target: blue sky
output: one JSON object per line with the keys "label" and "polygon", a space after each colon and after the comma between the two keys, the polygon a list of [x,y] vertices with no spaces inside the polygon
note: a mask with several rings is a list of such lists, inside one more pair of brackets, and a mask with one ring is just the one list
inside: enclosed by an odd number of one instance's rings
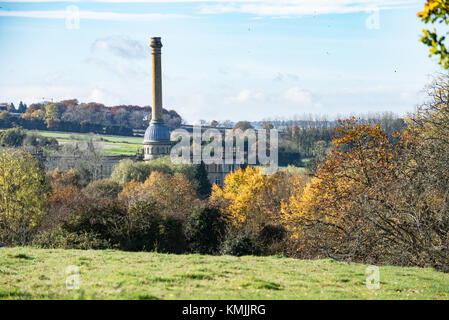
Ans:
{"label": "blue sky", "polygon": [[[163,99],[165,108],[176,109],[189,123],[201,119],[260,120],[268,118],[290,118],[308,113],[327,114],[331,116],[382,111],[392,111],[401,115],[412,110],[423,100],[422,90],[439,68],[436,62],[428,57],[428,50],[419,42],[422,26],[415,15],[423,6],[424,0],[263,0],[208,1],[184,0],[175,1],[147,0],[124,1],[116,0],[62,2],[30,0],[26,2],[0,2],[0,102],[36,102],[51,98],[55,100],[77,98],[82,102],[96,101],[107,105],[128,104],[151,105],[151,57],[149,43],[152,36],[162,36]],[[76,20],[70,17],[79,15],[79,29]]]}

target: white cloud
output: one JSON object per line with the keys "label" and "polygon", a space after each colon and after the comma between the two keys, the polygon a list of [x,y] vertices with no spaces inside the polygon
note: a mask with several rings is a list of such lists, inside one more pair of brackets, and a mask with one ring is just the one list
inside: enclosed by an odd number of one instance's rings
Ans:
{"label": "white cloud", "polygon": [[255,92],[251,90],[245,89],[246,90],[242,90],[235,96],[226,98],[225,101],[227,103],[239,103],[248,102],[252,100],[260,100],[264,97],[263,93],[259,92]]}
{"label": "white cloud", "polygon": [[140,42],[132,39],[126,36],[109,36],[109,37],[97,39],[94,41],[91,47],[93,51],[99,50],[102,51],[106,51],[123,58],[134,59],[143,59],[148,56],[148,52]]}
{"label": "white cloud", "polygon": [[[79,10],[79,19],[94,20],[109,20],[132,21],[138,20],[141,21],[171,19],[187,18],[189,16],[178,14],[143,13],[123,13],[111,12],[89,11],[85,11]],[[12,11],[0,10],[0,16],[5,17],[20,17],[31,18],[54,19],[65,19],[73,17],[73,13],[61,10],[35,11]]]}
{"label": "white cloud", "polygon": [[283,95],[284,99],[288,100],[288,101],[304,105],[311,105],[313,101],[311,93],[298,87],[292,87],[285,91]]}
{"label": "white cloud", "polygon": [[[80,0],[78,1],[68,1],[73,3],[82,2],[127,3],[186,3],[199,4],[199,12],[203,14],[214,14],[239,13],[250,14],[259,17],[286,18],[295,16],[329,14],[338,14],[364,12],[374,9],[386,10],[406,8],[410,7],[417,8],[423,8],[423,0],[229,0],[135,0]],[[80,19],[87,19],[116,20],[152,20],[184,18],[188,16],[178,14],[138,13],[97,12],[95,11],[80,11]],[[66,18],[66,11],[0,11],[0,16],[28,17],[33,18]],[[2,2],[60,2],[60,0],[5,0]]]}
{"label": "white cloud", "polygon": [[366,12],[375,8],[382,10],[396,9],[408,7],[422,7],[422,1],[414,0],[398,0],[394,1],[388,0],[303,0],[267,1],[235,1],[231,4],[215,4],[213,5],[207,4],[200,7],[200,13],[207,14],[240,13],[281,18],[292,16],[329,14],[338,14]]}

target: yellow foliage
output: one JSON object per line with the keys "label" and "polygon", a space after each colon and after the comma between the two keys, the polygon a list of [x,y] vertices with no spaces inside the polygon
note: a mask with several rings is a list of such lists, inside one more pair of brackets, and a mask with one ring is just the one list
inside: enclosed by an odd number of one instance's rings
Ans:
{"label": "yellow foliage", "polygon": [[248,167],[245,169],[239,169],[227,175],[225,179],[225,186],[222,188],[216,185],[213,186],[212,194],[210,200],[214,204],[218,204],[225,219],[236,227],[240,227],[244,225],[260,226],[265,223],[280,223],[281,202],[289,198],[293,185],[292,180],[299,176],[294,176],[287,173],[279,173],[272,175],[265,175],[261,173],[259,168]]}
{"label": "yellow foliage", "polygon": [[139,202],[154,202],[161,213],[177,215],[183,216],[189,213],[199,200],[197,194],[195,185],[191,182],[182,174],[169,175],[154,170],[147,179],[142,183],[133,180],[124,186],[123,190],[118,196],[120,201],[124,202],[130,207]]}
{"label": "yellow foliage", "polygon": [[[30,154],[20,151],[3,150],[0,154],[0,231],[8,230],[9,234],[12,234],[15,240],[23,244],[31,229],[35,227],[42,217],[46,212],[47,204],[47,193],[48,189],[45,181],[45,177],[36,160]],[[3,231],[0,235],[4,235]],[[2,241],[0,236],[0,242]]]}

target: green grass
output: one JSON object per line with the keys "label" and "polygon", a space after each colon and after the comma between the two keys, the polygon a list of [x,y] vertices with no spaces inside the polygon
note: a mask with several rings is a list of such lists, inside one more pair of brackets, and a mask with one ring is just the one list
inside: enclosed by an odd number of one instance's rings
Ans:
{"label": "green grass", "polygon": [[94,143],[103,147],[101,153],[106,156],[126,156],[135,155],[137,151],[143,150],[143,137],[133,137],[117,136],[103,135],[88,133],[88,134],[47,131],[41,131],[33,130],[35,131],[28,131],[41,136],[56,138],[59,143],[63,143],[72,142],[70,143],[83,142],[92,139]]}
{"label": "green grass", "polygon": [[[278,257],[243,257],[188,255],[174,255],[154,253],[133,253],[109,250],[101,251],[61,250],[47,250],[28,248],[0,248],[0,299],[447,299],[449,292],[449,274],[440,273],[430,269],[390,267],[380,267],[380,290],[370,290],[366,288],[366,265],[341,263],[330,260],[305,261]],[[70,266],[78,266],[80,271],[80,290],[70,290],[66,288],[66,268]]]}

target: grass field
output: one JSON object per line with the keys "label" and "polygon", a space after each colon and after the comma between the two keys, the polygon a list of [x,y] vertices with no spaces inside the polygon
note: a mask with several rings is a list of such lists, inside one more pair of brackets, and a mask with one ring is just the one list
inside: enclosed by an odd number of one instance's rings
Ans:
{"label": "grass field", "polygon": [[[366,265],[341,263],[330,260],[305,261],[278,257],[243,257],[188,255],[174,255],[154,253],[135,253],[107,250],[103,251],[59,250],[50,250],[31,248],[0,248],[0,299],[7,299],[447,299],[449,292],[449,274],[440,273],[431,269],[388,267],[380,267],[380,290],[369,290],[366,286]],[[71,275],[65,272],[70,265],[79,267],[79,290],[69,290],[66,286],[66,278]]]}
{"label": "grass field", "polygon": [[47,131],[28,131],[38,135],[56,138],[59,143],[78,143],[87,141],[92,139],[94,143],[100,148],[103,155],[112,156],[120,156],[135,155],[138,150],[143,150],[143,137],[128,137],[93,134],[72,133]]}

